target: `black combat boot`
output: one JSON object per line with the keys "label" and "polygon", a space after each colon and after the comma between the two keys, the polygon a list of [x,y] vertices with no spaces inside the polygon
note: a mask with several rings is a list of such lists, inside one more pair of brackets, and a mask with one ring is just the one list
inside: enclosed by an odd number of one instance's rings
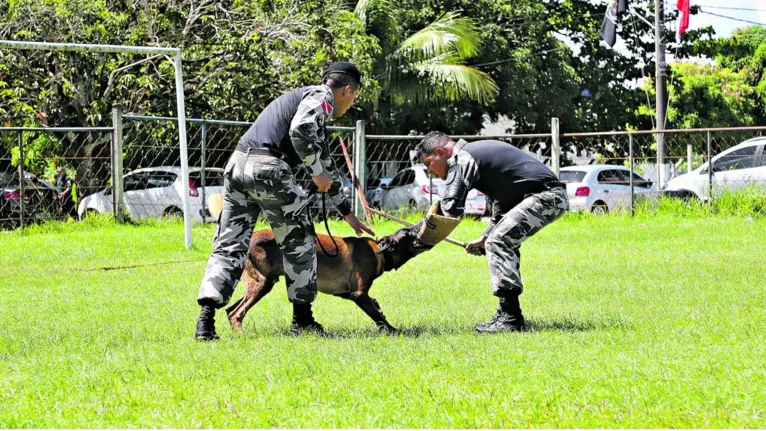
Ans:
{"label": "black combat boot", "polygon": [[293,304],[293,316],[291,326],[291,335],[299,335],[306,332],[312,332],[318,334],[324,334],[324,330],[321,324],[320,324],[314,320],[311,308],[311,303],[305,304]]}
{"label": "black combat boot", "polygon": [[215,328],[215,322],[214,318],[216,309],[210,305],[203,305],[198,319],[195,339],[203,341],[207,341],[216,340],[220,338],[216,333]]}
{"label": "black combat boot", "polygon": [[515,296],[503,297],[500,299],[500,303],[497,314],[489,321],[487,326],[477,326],[476,330],[480,333],[518,332],[523,331],[525,326],[525,322],[521,310],[518,296],[514,295]]}
{"label": "black combat boot", "polygon": [[[495,323],[497,320],[502,314],[502,309],[500,304],[499,304],[496,310],[496,312],[489,320],[484,322],[480,322],[477,326],[477,328],[480,327],[488,327]],[[502,302],[502,297],[501,300]]]}

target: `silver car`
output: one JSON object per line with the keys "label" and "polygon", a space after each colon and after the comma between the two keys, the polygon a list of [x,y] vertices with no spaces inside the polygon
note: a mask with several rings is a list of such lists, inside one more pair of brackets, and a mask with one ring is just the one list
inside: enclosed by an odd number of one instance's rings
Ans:
{"label": "silver car", "polygon": [[629,209],[631,201],[630,180],[631,174],[633,178],[634,192],[636,197],[643,198],[658,197],[659,193],[653,183],[645,179],[636,173],[625,167],[616,165],[582,165],[561,168],[559,178],[566,185],[569,199],[570,211],[585,211],[597,214],[604,214],[610,211]]}
{"label": "silver car", "polygon": [[[418,164],[397,173],[387,185],[382,187],[384,191],[381,201],[381,205],[384,210],[392,210],[409,213],[424,212],[429,208],[432,202],[440,200],[446,191],[446,185],[444,181],[435,177],[429,182],[426,165]],[[486,204],[486,195],[472,188],[468,194],[465,205],[465,214],[480,216],[484,215],[487,209]]]}

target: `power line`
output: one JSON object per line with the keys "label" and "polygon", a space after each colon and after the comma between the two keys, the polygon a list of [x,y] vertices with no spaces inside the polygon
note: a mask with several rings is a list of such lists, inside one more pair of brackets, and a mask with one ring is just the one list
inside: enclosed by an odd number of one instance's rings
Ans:
{"label": "power line", "polygon": [[731,7],[719,6],[715,6],[698,4],[696,5],[691,5],[693,6],[697,6],[703,8],[730,10],[753,11],[760,12],[766,12],[766,9],[749,8]]}
{"label": "power line", "polygon": [[[523,20],[515,22],[510,22],[506,27],[517,27],[527,25],[546,23],[550,21],[550,18],[542,20],[528,21]],[[604,16],[604,12],[598,12],[596,13],[592,13],[581,15],[578,17],[572,19],[573,22],[577,22],[586,19],[594,17]]]}
{"label": "power line", "polygon": [[[600,12],[596,13],[585,14],[572,19],[573,22],[578,22],[595,17],[604,16],[604,12]],[[479,67],[507,63],[518,59],[514,57],[507,59],[491,62],[474,65],[471,67]],[[531,55],[533,57],[547,54],[548,53],[564,50],[569,48],[568,45],[556,48],[538,52]],[[544,23],[550,21],[547,19],[545,20],[520,22],[509,25],[511,27],[516,27],[524,25]]]}
{"label": "power line", "polygon": [[[518,60],[519,59],[514,57],[502,60],[491,62],[474,65],[471,67],[480,67],[494,65],[501,64]],[[567,46],[563,46],[556,48],[538,52],[531,55],[533,57],[542,55],[553,52],[559,51],[570,48]]]}
{"label": "power line", "polygon": [[751,21],[738,18],[709,12],[702,10],[701,9],[701,13],[719,17],[728,19],[741,22],[757,25],[762,26],[766,26],[766,24],[764,23]]}

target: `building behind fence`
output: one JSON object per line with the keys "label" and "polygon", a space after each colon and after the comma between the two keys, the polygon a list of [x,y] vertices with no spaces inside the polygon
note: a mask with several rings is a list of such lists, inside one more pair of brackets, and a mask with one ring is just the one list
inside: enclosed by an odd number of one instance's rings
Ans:
{"label": "building behind fence", "polygon": [[[66,218],[56,198],[58,190],[53,187],[55,170],[63,166],[76,183],[76,203],[80,208],[79,214],[124,211],[134,217],[173,215],[182,211],[181,162],[176,119],[122,114],[116,109],[114,126],[90,128],[0,128],[0,187],[4,191],[0,200],[0,223],[4,227],[14,227],[42,220]],[[657,166],[656,131],[584,133],[558,133],[558,120],[552,119],[550,133],[489,136],[455,136],[470,141],[496,139],[525,150],[556,172],[576,166],[601,164],[631,168],[638,177],[607,174],[597,180],[618,195],[615,208],[632,209],[634,202],[645,194],[643,189],[653,188],[657,194],[669,180],[690,172],[685,178],[695,184],[701,183],[716,197],[716,183],[723,189],[735,189],[755,183],[766,185],[766,154],[762,141],[716,160],[712,170],[698,168],[708,163],[711,157],[750,139],[762,137],[766,128],[762,127],[662,131],[666,152],[662,166]],[[344,187],[359,216],[363,215],[362,203],[350,181],[357,180],[363,189],[383,178],[391,178],[403,170],[417,164],[412,151],[423,136],[367,135],[360,121],[355,127],[328,127],[333,141],[331,147],[335,163],[349,180]],[[251,123],[216,120],[188,119],[188,159],[193,220],[211,221],[208,202],[211,193],[221,193],[223,185],[222,172],[230,154]],[[304,169],[297,176],[298,183],[304,186],[311,180]],[[340,141],[344,143],[355,170],[349,169]],[[117,172],[121,173],[116,190],[112,187]]]}

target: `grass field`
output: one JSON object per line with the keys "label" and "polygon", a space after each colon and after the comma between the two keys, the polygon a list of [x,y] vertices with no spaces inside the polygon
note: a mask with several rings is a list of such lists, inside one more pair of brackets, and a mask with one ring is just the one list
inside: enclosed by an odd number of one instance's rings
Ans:
{"label": "grass field", "polygon": [[[766,219],[661,216],[592,218],[569,215],[529,240],[522,249],[522,267],[526,289],[521,304],[532,329],[529,333],[482,336],[471,332],[475,324],[492,316],[496,303],[490,292],[486,259],[469,256],[456,247],[445,243],[377,281],[372,290],[392,324],[407,331],[401,336],[378,335],[371,320],[351,302],[321,294],[315,304],[315,315],[331,334],[328,338],[287,336],[291,309],[282,283],[247,315],[245,337],[233,336],[222,311],[218,315],[219,343],[200,343],[192,340],[198,309],[195,300],[213,232],[212,226],[194,228],[195,250],[183,251],[181,224],[171,223],[119,227],[108,223],[54,225],[18,233],[1,232],[0,329],[0,428],[146,427],[198,428],[341,427],[486,427],[684,427],[689,428],[766,427],[766,324]],[[452,236],[466,241],[474,238],[484,225],[466,220]],[[392,223],[375,224],[377,234],[387,234],[398,228]],[[109,271],[99,267],[157,264]],[[333,224],[334,234],[350,234],[343,225]]]}

